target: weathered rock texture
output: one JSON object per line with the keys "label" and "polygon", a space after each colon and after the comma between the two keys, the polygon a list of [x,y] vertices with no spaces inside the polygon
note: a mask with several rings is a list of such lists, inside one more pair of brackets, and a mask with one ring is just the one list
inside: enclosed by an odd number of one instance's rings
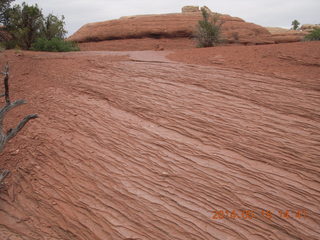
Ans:
{"label": "weathered rock texture", "polygon": [[[68,39],[70,40],[80,42],[84,42],[99,41],[117,39],[140,38],[148,37],[159,38],[163,37],[168,38],[185,37],[189,37],[193,36],[197,22],[202,18],[201,13],[193,8],[189,7],[182,11],[187,13],[151,15],[126,17],[116,20],[86,24]],[[272,43],[271,34],[264,28],[252,23],[248,23],[241,19],[236,17],[232,17],[228,15],[221,15],[221,19],[224,23],[222,28],[223,36],[227,42],[232,42],[247,44],[249,43],[253,44]]]}
{"label": "weathered rock texture", "polygon": [[300,29],[306,31],[311,31],[315,29],[320,29],[320,24],[306,24],[302,25]]}
{"label": "weathered rock texture", "polygon": [[86,42],[78,44],[82,52],[83,51],[131,51],[154,50],[158,50],[163,49],[167,50],[188,49],[195,47],[196,43],[193,39],[185,38],[163,38],[159,39],[151,38],[143,38],[137,39],[122,39],[109,41],[109,40],[102,41],[96,42]]}
{"label": "weathered rock texture", "polygon": [[182,13],[199,12],[200,10],[199,6],[186,6],[182,8]]}
{"label": "weathered rock texture", "polygon": [[267,29],[272,35],[272,40],[276,43],[280,43],[297,42],[301,41],[308,32],[306,31],[294,30],[281,28],[275,27],[268,27]]}
{"label": "weathered rock texture", "polygon": [[[30,125],[10,143],[0,158],[0,166],[11,170],[7,186],[0,195],[0,240],[320,240],[320,191],[319,172],[320,100],[319,79],[262,76],[214,66],[209,67],[169,61],[159,55],[165,52],[144,52],[127,53],[129,57],[114,56],[104,52],[84,52],[56,54],[25,52],[25,56],[0,57],[0,64],[7,61],[14,62],[12,87],[13,91],[27,97],[29,104],[8,118],[8,123],[12,123],[16,117],[27,112],[38,112],[41,118]],[[239,216],[244,209],[255,211],[255,219],[212,219],[214,210],[236,210]],[[318,43],[306,43],[296,50],[303,56],[320,58]],[[272,210],[273,216],[261,215],[263,210]],[[312,68],[319,71],[319,67],[301,65],[304,70]],[[271,51],[275,45],[263,46],[265,51]],[[298,210],[308,213],[297,218],[296,214]],[[279,214],[288,210],[291,214],[286,217]],[[296,62],[292,68],[298,68],[302,63]],[[289,55],[283,61],[292,61]],[[245,47],[255,52],[254,47]],[[316,63],[311,57],[310,63]]]}

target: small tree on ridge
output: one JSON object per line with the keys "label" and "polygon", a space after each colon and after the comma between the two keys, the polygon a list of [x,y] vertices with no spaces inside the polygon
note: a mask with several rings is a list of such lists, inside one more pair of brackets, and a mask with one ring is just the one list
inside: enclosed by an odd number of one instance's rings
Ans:
{"label": "small tree on ridge", "polygon": [[198,22],[196,33],[196,39],[198,43],[198,47],[210,47],[215,46],[221,42],[221,27],[223,23],[220,18],[219,14],[215,13],[211,14],[208,12],[207,8],[203,7],[202,6],[201,11],[203,19],[199,21]]}
{"label": "small tree on ridge", "polygon": [[297,30],[299,28],[300,24],[301,23],[297,20],[292,21],[292,22],[291,26],[292,24],[292,29],[295,30]]}

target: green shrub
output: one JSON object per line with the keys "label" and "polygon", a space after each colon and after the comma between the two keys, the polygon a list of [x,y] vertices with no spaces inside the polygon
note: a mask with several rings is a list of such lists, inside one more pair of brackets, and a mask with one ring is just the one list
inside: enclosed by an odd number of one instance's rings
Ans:
{"label": "green shrub", "polygon": [[57,52],[63,52],[78,51],[80,50],[76,43],[57,38],[54,38],[50,40],[48,40],[44,38],[38,38],[33,44],[31,50],[38,51]]}
{"label": "green shrub", "polygon": [[62,39],[66,36],[64,35],[68,32],[64,29],[65,22],[64,21],[65,18],[62,15],[60,20],[56,15],[50,14],[44,19],[43,27],[41,30],[41,35],[47,39],[52,40],[50,39],[57,38]]}
{"label": "green shrub", "polygon": [[298,20],[296,20],[292,21],[292,22],[291,26],[292,24],[292,29],[295,30],[297,30],[299,28],[300,24]]}
{"label": "green shrub", "polygon": [[17,40],[12,39],[10,40],[9,40],[4,43],[5,47],[5,49],[14,49],[18,47],[20,47],[20,46]]}
{"label": "green shrub", "polygon": [[221,27],[223,23],[219,18],[218,14],[211,15],[205,7],[201,8],[203,19],[198,22],[196,33],[195,37],[196,37],[198,47],[211,47],[216,45],[220,43],[221,41]]}
{"label": "green shrub", "polygon": [[16,5],[11,8],[7,9],[5,13],[5,27],[12,37],[12,41],[20,47],[24,49],[29,49],[34,41],[40,36],[40,30],[43,25],[43,16],[42,11],[37,4],[33,5],[29,5],[24,2],[23,1],[22,5]]}
{"label": "green shrub", "polygon": [[5,43],[0,42],[0,52],[3,52],[6,48]]}
{"label": "green shrub", "polygon": [[314,29],[312,32],[305,36],[305,40],[308,41],[320,41],[320,29]]}
{"label": "green shrub", "polygon": [[[36,39],[41,38],[45,38],[49,40],[56,38],[63,39],[67,32],[64,28],[65,23],[64,20],[64,16],[58,17],[50,13],[46,18],[37,4],[33,5],[29,5],[24,2],[20,5],[15,5],[9,8],[11,0],[4,0],[7,2],[3,8],[6,9],[2,11],[1,3],[0,6],[0,22],[2,22],[5,27],[5,31],[10,35],[10,39],[6,40],[8,48],[18,46],[23,49],[28,50],[35,43]],[[61,46],[61,43],[57,44]]]}

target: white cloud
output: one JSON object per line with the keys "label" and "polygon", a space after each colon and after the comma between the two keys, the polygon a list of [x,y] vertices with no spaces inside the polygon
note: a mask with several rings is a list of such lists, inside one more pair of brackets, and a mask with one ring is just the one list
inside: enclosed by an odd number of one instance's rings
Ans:
{"label": "white cloud", "polygon": [[[144,0],[52,0],[25,0],[29,4],[37,3],[43,10],[45,14],[52,13],[56,15],[64,15],[66,19],[66,27],[70,35],[86,23],[114,19],[123,16],[143,14],[169,13],[174,12],[180,12],[181,8],[186,5],[197,5],[201,6],[205,5],[214,11],[231,15],[232,16],[243,18],[244,20],[265,26],[271,26],[290,27],[292,20],[296,19],[303,23],[312,23],[310,24],[320,23],[319,11],[320,9],[320,0],[253,0],[226,0],[222,1],[204,0],[183,0],[179,1],[169,0],[156,1]],[[15,3],[21,4],[23,0],[18,0]]]}

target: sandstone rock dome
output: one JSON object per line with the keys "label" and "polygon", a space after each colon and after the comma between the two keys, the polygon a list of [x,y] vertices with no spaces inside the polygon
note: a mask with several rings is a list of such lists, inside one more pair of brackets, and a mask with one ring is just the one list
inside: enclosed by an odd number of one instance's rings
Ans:
{"label": "sandstone rock dome", "polygon": [[[196,24],[202,17],[199,7],[190,6],[182,7],[182,13],[163,14],[151,15],[142,15],[119,18],[121,19],[86,24],[68,39],[70,40],[80,42],[89,42],[119,39],[142,38],[148,37],[155,38],[163,38],[192,37],[194,33]],[[242,19],[223,14],[220,19],[225,22],[222,27],[223,38],[229,43],[256,44],[273,43],[271,35],[267,29],[255,24],[246,22]]]}

